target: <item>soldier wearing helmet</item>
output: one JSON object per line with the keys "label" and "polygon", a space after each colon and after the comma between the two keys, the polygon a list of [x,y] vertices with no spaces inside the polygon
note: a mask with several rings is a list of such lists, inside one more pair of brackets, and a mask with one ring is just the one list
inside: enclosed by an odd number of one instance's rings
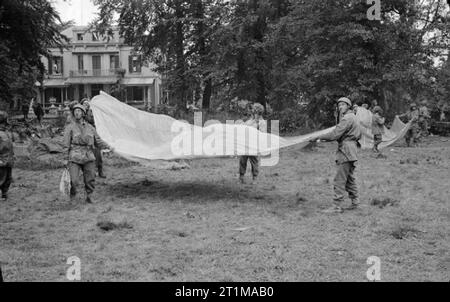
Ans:
{"label": "soldier wearing helmet", "polygon": [[407,112],[401,115],[399,115],[395,116],[401,119],[402,118],[406,118],[407,120],[411,125],[409,129],[405,135],[405,140],[408,147],[412,146],[411,145],[411,138],[415,147],[416,147],[418,143],[419,139],[419,123],[418,125],[419,117],[419,111],[417,107],[416,103],[412,102],[410,105],[410,110]]}
{"label": "soldier wearing helmet", "polygon": [[326,213],[343,213],[343,209],[342,204],[344,200],[344,195],[346,191],[351,199],[351,206],[346,209],[351,210],[356,209],[359,205],[359,197],[356,179],[354,174],[358,158],[357,151],[362,134],[360,125],[352,109],[352,103],[349,99],[344,97],[337,100],[340,114],[342,117],[339,123],[331,133],[319,137],[320,140],[334,141],[338,141],[338,149],[336,155],[336,164],[337,170],[334,182],[334,201],[332,207],[324,211]]}
{"label": "soldier wearing helmet", "polygon": [[12,172],[14,156],[13,143],[14,139],[12,134],[8,128],[7,123],[8,115],[6,111],[0,111],[0,178],[1,200],[6,201],[8,197],[8,193],[12,180]]}
{"label": "soldier wearing helmet", "polygon": [[379,149],[378,148],[379,145],[382,141],[382,136],[385,134],[384,129],[385,119],[382,115],[383,111],[381,107],[380,106],[376,106],[371,110],[373,111],[372,120],[372,131],[374,143],[373,150],[376,153],[380,153]]}
{"label": "soldier wearing helmet", "polygon": [[[241,183],[246,183],[244,178],[247,168],[247,164],[250,160],[252,170],[253,180],[252,184],[256,184],[257,178],[259,174],[259,170],[260,160],[258,156],[241,156],[239,162],[239,179]],[[252,106],[251,112],[252,110],[252,117],[247,121],[246,121],[245,125],[255,128],[266,133],[267,129],[267,125],[262,116],[265,110],[263,105],[257,103]]]}
{"label": "soldier wearing helmet", "polygon": [[75,104],[72,109],[73,121],[66,126],[64,137],[65,144],[68,151],[68,167],[71,178],[71,190],[70,195],[72,199],[76,197],[79,180],[79,175],[82,170],[86,194],[86,203],[92,203],[92,196],[95,186],[95,157],[94,148],[113,149],[104,142],[99,137],[94,127],[85,121],[86,109],[82,104]]}
{"label": "soldier wearing helmet", "polygon": [[418,122],[420,130],[420,136],[428,136],[429,132],[428,130],[429,128],[429,120],[431,117],[427,106],[428,104],[426,100],[424,100],[421,102],[421,106],[419,109],[419,120]]}

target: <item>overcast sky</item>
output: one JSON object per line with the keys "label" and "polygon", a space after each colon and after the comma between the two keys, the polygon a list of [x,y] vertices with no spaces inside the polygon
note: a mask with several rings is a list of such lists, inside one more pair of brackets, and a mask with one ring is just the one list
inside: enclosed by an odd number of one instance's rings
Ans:
{"label": "overcast sky", "polygon": [[86,25],[92,21],[96,17],[97,9],[93,4],[91,0],[51,0],[54,6],[59,13],[62,20],[64,21],[75,20],[76,25]]}

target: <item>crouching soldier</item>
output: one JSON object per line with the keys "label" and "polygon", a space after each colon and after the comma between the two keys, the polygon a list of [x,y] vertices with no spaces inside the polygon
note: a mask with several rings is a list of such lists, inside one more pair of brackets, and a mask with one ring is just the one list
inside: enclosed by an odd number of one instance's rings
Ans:
{"label": "crouching soldier", "polygon": [[1,200],[6,201],[8,197],[8,193],[12,180],[12,170],[14,157],[13,144],[13,136],[7,127],[7,123],[8,115],[6,111],[0,111],[0,178]]}
{"label": "crouching soldier", "polygon": [[[104,174],[103,165],[103,161],[102,156],[101,149],[96,147],[94,151],[95,158],[98,175],[101,178],[106,178],[106,175]],[[90,124],[95,128],[95,122],[92,110],[90,107],[90,104],[88,100],[84,101],[83,105],[86,109],[86,121]]]}
{"label": "crouching soldier", "polygon": [[78,104],[73,107],[73,114],[74,120],[65,128],[65,144],[68,149],[69,157],[68,162],[68,166],[71,179],[71,190],[70,195],[72,200],[76,196],[77,192],[76,191],[78,184],[80,171],[82,171],[83,175],[86,194],[86,203],[92,203],[92,196],[95,186],[95,161],[94,148],[113,149],[100,139],[94,127],[85,121],[86,110],[84,106]]}
{"label": "crouching soldier", "polygon": [[419,111],[415,103],[411,103],[409,111],[401,115],[397,115],[398,119],[399,118],[407,117],[408,122],[411,122],[411,125],[405,136],[405,140],[408,147],[410,147],[411,139],[413,140],[413,145],[416,147],[418,143],[419,137],[419,126],[418,122],[419,118]]}
{"label": "crouching soldier", "polygon": [[332,207],[322,212],[327,213],[343,213],[342,204],[345,192],[347,191],[352,202],[351,206],[346,209],[351,210],[356,209],[359,205],[359,197],[355,174],[354,176],[357,159],[357,150],[359,146],[359,141],[362,136],[360,125],[352,109],[352,102],[347,98],[341,98],[337,101],[341,119],[335,129],[330,133],[319,137],[320,140],[334,141],[338,141],[338,149],[336,155],[337,172],[334,181],[334,201]]}
{"label": "crouching soldier", "polygon": [[374,143],[373,150],[376,154],[380,152],[378,148],[379,145],[382,141],[382,137],[384,133],[384,128],[385,120],[382,116],[383,111],[381,107],[377,106],[376,105],[373,109],[372,124],[372,133],[374,137]]}
{"label": "crouching soldier", "polygon": [[[247,168],[247,162],[250,161],[252,169],[253,180],[253,184],[256,184],[257,179],[259,172],[260,158],[257,156],[241,156],[239,162],[239,175],[240,173],[239,179],[241,183],[246,183],[244,178]],[[253,105],[252,112],[252,116],[245,124],[245,125],[253,127],[261,131],[267,131],[267,123],[263,120],[262,116],[264,112],[264,106],[258,103]]]}

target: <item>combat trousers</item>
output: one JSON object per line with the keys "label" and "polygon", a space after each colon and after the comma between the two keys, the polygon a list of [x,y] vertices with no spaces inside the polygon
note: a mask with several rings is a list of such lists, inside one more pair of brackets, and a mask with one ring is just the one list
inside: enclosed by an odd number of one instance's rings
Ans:
{"label": "combat trousers", "polygon": [[355,178],[354,174],[356,166],[356,162],[346,162],[337,164],[337,168],[336,175],[334,181],[334,201],[335,205],[339,206],[344,200],[344,195],[346,191],[352,201],[357,201],[359,197],[358,193],[358,189]]}
{"label": "combat trousers", "polygon": [[374,144],[373,151],[378,153],[379,151],[378,146],[382,141],[382,135],[380,134],[376,134],[378,135],[374,135]]}
{"label": "combat trousers", "polygon": [[83,173],[83,177],[85,188],[85,190],[88,195],[92,194],[95,188],[95,161],[93,161],[83,164],[78,164],[70,161],[69,167],[69,171],[71,179],[71,193],[70,191],[71,196],[75,196],[77,192],[77,188],[79,184],[79,176],[81,171]]}
{"label": "combat trousers", "polygon": [[409,148],[411,142],[411,138],[413,140],[413,144],[417,144],[419,140],[419,129],[416,127],[411,127],[407,132],[405,136],[406,143]]}
{"label": "combat trousers", "polygon": [[259,173],[259,157],[255,156],[242,156],[240,157],[239,166],[239,172],[240,176],[244,176],[246,172],[247,168],[247,163],[249,159],[251,164],[252,169],[252,173],[253,177],[257,177]]}
{"label": "combat trousers", "polygon": [[12,167],[8,166],[4,167],[0,167],[0,188],[2,192],[2,194],[6,194],[9,190],[10,186],[12,182]]}

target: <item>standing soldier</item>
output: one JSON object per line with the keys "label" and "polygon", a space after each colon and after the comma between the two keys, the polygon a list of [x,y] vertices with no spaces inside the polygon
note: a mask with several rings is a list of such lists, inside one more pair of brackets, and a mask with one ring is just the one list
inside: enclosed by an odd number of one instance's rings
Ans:
{"label": "standing soldier", "polygon": [[[100,148],[95,148],[94,152],[96,160],[96,164],[99,178],[106,178],[106,175],[104,174],[103,167],[103,161],[102,157],[101,150]],[[83,105],[86,109],[86,121],[90,124],[95,128],[95,122],[92,110],[90,107],[90,105],[89,101],[84,101]]]}
{"label": "standing soldier", "polygon": [[427,101],[425,100],[423,100],[421,104],[423,105],[419,108],[419,120],[418,122],[420,130],[420,135],[423,136],[428,136],[429,134],[428,130],[429,124],[430,114],[427,105]]}
{"label": "standing soldier", "polygon": [[92,203],[92,196],[95,186],[95,161],[94,148],[113,149],[100,139],[94,127],[85,121],[84,117],[86,114],[85,107],[79,104],[73,107],[73,113],[74,121],[67,125],[65,131],[65,144],[69,152],[69,161],[68,166],[71,179],[71,190],[70,195],[72,199],[76,196],[76,189],[78,185],[80,171],[82,171],[83,175],[86,193],[86,203]]}
{"label": "standing soldier", "polygon": [[375,153],[379,153],[378,145],[382,142],[382,136],[384,133],[384,128],[385,118],[382,117],[383,110],[380,106],[376,106],[373,108],[372,125],[372,133],[374,137],[374,143],[373,150]]}
{"label": "standing soldier", "polygon": [[[244,177],[247,169],[247,162],[250,161],[252,169],[253,180],[253,184],[256,184],[257,178],[259,174],[259,165],[260,160],[258,156],[241,156],[239,162],[239,172],[240,176],[239,177],[241,183],[245,183]],[[247,121],[244,125],[250,126],[262,131],[267,131],[267,126],[265,122],[262,117],[262,115],[264,112],[264,107],[259,103],[253,104],[252,113],[252,118]]]}
{"label": "standing soldier", "polygon": [[7,127],[7,123],[8,115],[6,111],[0,111],[0,188],[2,192],[1,198],[4,202],[8,198],[7,194],[12,181],[12,170],[14,157],[13,142],[13,136]]}
{"label": "standing soldier", "polygon": [[417,106],[415,103],[411,103],[410,106],[410,110],[402,115],[399,115],[396,117],[401,118],[406,117],[411,124],[410,128],[406,134],[405,137],[406,143],[408,147],[410,147],[411,139],[413,140],[413,144],[416,148],[417,147],[419,136],[419,127],[418,123],[419,117],[419,109],[418,111]]}
{"label": "standing soldier", "polygon": [[346,209],[351,210],[356,209],[359,205],[359,197],[356,179],[354,174],[357,160],[357,150],[360,145],[358,141],[362,136],[360,125],[352,109],[352,102],[347,98],[340,98],[337,102],[341,117],[340,121],[334,130],[329,134],[319,137],[320,140],[334,141],[338,141],[338,149],[336,155],[337,172],[334,181],[334,201],[332,207],[322,212],[327,213],[343,213],[342,204],[345,192],[347,191],[352,202],[351,206]]}

